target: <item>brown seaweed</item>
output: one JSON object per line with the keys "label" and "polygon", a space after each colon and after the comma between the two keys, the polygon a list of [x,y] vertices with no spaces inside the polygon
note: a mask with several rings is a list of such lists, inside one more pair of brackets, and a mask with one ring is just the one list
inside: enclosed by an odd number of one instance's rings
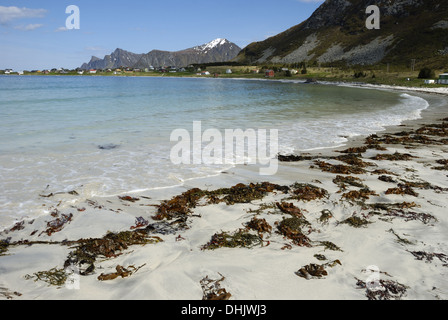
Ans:
{"label": "brown seaweed", "polygon": [[201,250],[213,250],[224,247],[229,248],[252,248],[256,246],[263,246],[263,240],[261,236],[250,233],[247,229],[240,229],[235,232],[231,233],[225,232],[215,233],[209,242],[201,247]]}
{"label": "brown seaweed", "polygon": [[137,217],[135,221],[135,225],[130,228],[131,230],[138,229],[148,226],[149,223],[150,222],[142,217]]}
{"label": "brown seaweed", "polygon": [[333,215],[331,211],[327,209],[325,209],[321,211],[321,215],[318,220],[322,225],[324,225],[328,224],[330,219],[333,218]]}
{"label": "brown seaweed", "polygon": [[358,228],[364,227],[369,224],[372,223],[367,220],[363,218],[361,218],[357,216],[352,216],[339,223],[343,224],[347,224],[353,227]]}
{"label": "brown seaweed", "polygon": [[367,289],[365,294],[368,300],[389,300],[393,299],[395,300],[399,300],[406,294],[408,287],[396,281],[388,280],[384,280],[382,279],[378,280],[376,284],[371,284],[370,286],[365,282],[356,278],[357,282],[356,284],[359,289]]}
{"label": "brown seaweed", "polygon": [[410,195],[416,197],[418,197],[419,194],[414,191],[410,185],[406,184],[398,184],[398,187],[396,188],[390,188],[384,193],[387,195]]}
{"label": "brown seaweed", "polygon": [[62,216],[54,220],[48,222],[47,225],[47,229],[40,234],[45,233],[49,236],[50,236],[55,233],[59,232],[63,229],[66,224],[71,222],[73,217],[73,214],[69,213],[71,214],[65,215],[67,214],[62,214]]}
{"label": "brown seaweed", "polygon": [[318,158],[315,156],[305,156],[299,155],[301,156],[295,155],[280,155],[280,153],[277,157],[277,159],[281,162],[297,162],[311,160]]}
{"label": "brown seaweed", "polygon": [[25,275],[25,279],[28,280],[34,279],[35,282],[40,281],[46,282],[47,283],[52,286],[56,286],[60,287],[66,284],[69,275],[65,269],[63,269],[53,268],[53,269],[46,271],[41,271],[37,272],[32,275]]}
{"label": "brown seaweed", "polygon": [[391,154],[378,154],[370,159],[375,160],[377,160],[382,161],[380,160],[395,161],[408,161],[414,158],[416,158],[415,157],[409,154],[404,154],[396,152],[397,153]]}
{"label": "brown seaweed", "polygon": [[201,286],[203,291],[203,296],[202,300],[207,301],[225,301],[230,299],[232,295],[224,288],[221,287],[221,282],[225,281],[225,277],[220,274],[221,278],[222,279],[215,280],[211,279],[207,276],[200,281]]}
{"label": "brown seaweed", "polygon": [[22,296],[22,294],[16,291],[13,292],[6,288],[2,287],[0,287],[0,295],[9,300],[14,299],[14,298]]}
{"label": "brown seaweed", "polygon": [[280,210],[282,212],[286,214],[293,215],[291,216],[303,217],[303,213],[302,213],[301,209],[295,206],[291,203],[284,203],[286,202],[278,203],[277,201],[276,205]]}
{"label": "brown seaweed", "polygon": [[292,217],[293,218],[283,219],[279,224],[278,222],[277,228],[280,234],[289,239],[296,245],[306,247],[311,247],[311,241],[302,231],[302,227],[309,227],[310,223],[304,218]]}
{"label": "brown seaweed", "polygon": [[152,244],[163,241],[160,237],[150,236],[143,230],[138,230],[134,231],[126,231],[118,233],[108,233],[105,237],[97,239],[82,239],[75,242],[75,250],[71,252],[64,264],[64,268],[76,265],[80,271],[80,275],[86,275],[90,274],[96,269],[94,264],[97,258],[101,256],[107,258],[114,258],[120,255],[123,251],[127,250],[130,246]]}
{"label": "brown seaweed", "polygon": [[296,183],[291,186],[293,196],[292,197],[293,199],[305,201],[309,201],[318,200],[329,196],[328,192],[325,189],[314,186],[315,185],[307,184]]}
{"label": "brown seaweed", "polygon": [[354,200],[352,201],[361,200],[366,200],[370,198],[370,196],[378,196],[378,194],[374,191],[373,191],[368,188],[364,188],[360,190],[354,190],[343,194],[342,197],[348,200]]}
{"label": "brown seaweed", "polygon": [[272,226],[264,219],[259,219],[255,217],[254,216],[251,220],[251,221],[246,224],[247,228],[257,231],[259,234],[264,233],[271,233],[272,229]]}
{"label": "brown seaweed", "polygon": [[363,146],[361,147],[354,147],[346,149],[342,151],[338,151],[341,153],[352,153],[356,154],[365,153],[369,148],[367,146]]}
{"label": "brown seaweed", "polygon": [[359,167],[360,168],[364,168],[370,166],[375,166],[375,164],[363,161],[359,154],[349,153],[350,154],[341,155],[336,157],[335,159],[350,165],[353,166]]}
{"label": "brown seaweed", "polygon": [[134,203],[135,202],[140,201],[140,199],[135,197],[127,196],[119,196],[119,198],[120,200]]}
{"label": "brown seaweed", "polygon": [[7,252],[10,245],[10,238],[2,240],[0,240],[0,256],[5,255],[6,251]]}
{"label": "brown seaweed", "polygon": [[163,201],[158,207],[158,213],[152,218],[155,220],[171,220],[182,216],[186,216],[192,212],[191,210],[197,206],[202,198],[207,197],[209,203],[214,204],[224,202],[228,205],[233,205],[239,203],[249,203],[252,201],[261,199],[271,192],[278,191],[285,192],[289,192],[289,187],[270,183],[268,182],[263,182],[263,183],[244,185],[246,184],[238,184],[230,188],[224,188],[212,191],[207,191],[196,188],[188,191],[167,201]]}
{"label": "brown seaweed", "polygon": [[352,165],[353,166],[339,165],[335,165],[322,161],[318,160],[314,162],[321,170],[325,172],[329,172],[335,174],[361,174],[366,173],[366,170],[360,167]]}
{"label": "brown seaweed", "polygon": [[396,183],[396,179],[395,181],[391,176],[386,175],[382,175],[378,177],[378,180],[385,182],[392,183]]}
{"label": "brown seaweed", "polygon": [[415,221],[420,221],[425,224],[428,224],[432,222],[437,222],[438,220],[433,216],[429,214],[425,213],[419,213],[410,211],[398,210],[389,210],[385,213],[382,214],[385,216],[402,218],[407,222],[417,220]]}
{"label": "brown seaweed", "polygon": [[339,186],[340,189],[345,190],[347,187],[347,185],[362,188],[366,188],[366,187],[362,182],[362,180],[356,177],[350,176],[344,176],[338,175],[334,180],[333,178],[333,183]]}
{"label": "brown seaweed", "polygon": [[145,266],[145,264],[137,268],[134,266],[130,266],[127,268],[125,268],[119,265],[117,265],[116,270],[116,272],[108,274],[106,274],[102,273],[98,278],[99,281],[108,281],[113,280],[119,277],[124,278],[130,277],[134,274],[140,269]]}
{"label": "brown seaweed", "polygon": [[324,269],[327,267],[333,267],[338,264],[342,265],[340,261],[339,260],[335,260],[335,261],[327,263],[322,265],[314,264],[313,263],[305,266],[298,270],[295,274],[300,277],[304,278],[308,280],[313,279],[318,279],[328,275],[328,272]]}
{"label": "brown seaweed", "polygon": [[407,251],[409,252],[418,260],[422,261],[424,260],[428,263],[432,262],[434,258],[438,258],[443,264],[444,267],[448,267],[448,256],[442,253],[430,253],[422,251]]}

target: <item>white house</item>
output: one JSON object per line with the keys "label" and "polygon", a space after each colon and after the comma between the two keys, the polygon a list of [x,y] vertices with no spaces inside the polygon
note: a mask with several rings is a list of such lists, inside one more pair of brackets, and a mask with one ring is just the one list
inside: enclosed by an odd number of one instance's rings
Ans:
{"label": "white house", "polygon": [[424,83],[427,84],[435,84],[435,80],[429,79],[430,80],[425,80]]}
{"label": "white house", "polygon": [[92,69],[88,72],[91,74],[96,74],[97,72],[97,70],[93,69]]}
{"label": "white house", "polygon": [[448,73],[442,73],[444,74],[440,74],[439,77],[438,83],[441,84],[448,84]]}
{"label": "white house", "polygon": [[227,69],[226,72],[226,74],[232,74],[233,73],[231,69]]}
{"label": "white house", "polygon": [[84,71],[80,70],[79,70],[76,72],[80,75],[83,75],[84,73]]}

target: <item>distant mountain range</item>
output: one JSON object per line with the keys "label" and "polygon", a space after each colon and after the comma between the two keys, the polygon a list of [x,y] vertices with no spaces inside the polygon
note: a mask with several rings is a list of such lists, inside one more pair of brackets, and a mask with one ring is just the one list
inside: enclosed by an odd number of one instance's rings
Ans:
{"label": "distant mountain range", "polygon": [[[260,42],[253,43],[244,48],[235,60],[241,63],[249,65],[258,64],[284,64],[305,62],[309,64],[346,65],[375,65],[388,63],[399,66],[409,66],[414,63],[418,66],[426,66],[434,68],[446,68],[448,64],[448,0],[326,0],[312,15],[309,19],[277,35]],[[369,30],[366,26],[366,20],[370,15],[365,11],[369,5],[377,5],[380,10],[380,29]]]}
{"label": "distant mountain range", "polygon": [[184,50],[173,52],[168,51],[154,50],[146,54],[136,54],[125,50],[119,49],[101,59],[97,57],[92,57],[90,63],[84,63],[80,68],[85,70],[92,69],[110,69],[122,67],[128,67],[144,69],[144,68],[169,66],[186,67],[191,64],[195,64],[219,62],[224,62],[229,61],[235,58],[241,50],[239,46],[225,39],[218,38],[208,43]]}

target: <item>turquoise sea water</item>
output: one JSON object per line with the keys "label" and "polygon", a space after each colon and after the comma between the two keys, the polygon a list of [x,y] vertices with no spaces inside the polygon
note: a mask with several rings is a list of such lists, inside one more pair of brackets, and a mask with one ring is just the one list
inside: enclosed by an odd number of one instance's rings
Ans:
{"label": "turquoise sea water", "polygon": [[319,85],[308,85],[291,82],[219,79],[104,77],[0,76],[0,191],[0,227],[10,224],[14,219],[26,216],[32,217],[41,203],[39,194],[83,189],[83,196],[105,196],[178,184],[187,179],[212,175],[226,169],[230,165],[173,165],[170,160],[170,133],[176,129],[192,130],[193,121],[201,121],[203,129],[279,129],[279,152],[289,153],[344,144],[345,137],[370,134],[405,120],[418,118],[421,110],[429,106],[425,100],[405,94],[376,90]]}

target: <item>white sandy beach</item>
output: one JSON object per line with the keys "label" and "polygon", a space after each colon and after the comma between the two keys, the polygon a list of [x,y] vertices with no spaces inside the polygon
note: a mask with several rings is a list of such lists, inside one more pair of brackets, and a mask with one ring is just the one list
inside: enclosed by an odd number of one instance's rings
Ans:
{"label": "white sandy beach", "polygon": [[[123,195],[139,199],[132,202],[118,197],[85,199],[82,189],[73,194],[58,194],[42,200],[49,214],[24,222],[0,233],[0,241],[4,240],[5,252],[0,251],[0,299],[34,300],[111,299],[166,300],[202,300],[204,293],[200,282],[207,277],[218,282],[232,300],[338,300],[342,299],[367,300],[367,290],[361,285],[375,280],[376,288],[385,294],[387,285],[402,289],[397,293],[389,292],[389,299],[422,300],[448,299],[448,225],[447,206],[448,182],[447,171],[433,168],[443,166],[435,161],[447,159],[448,143],[433,143],[447,136],[421,133],[434,140],[432,144],[382,144],[387,150],[368,149],[358,158],[373,165],[364,167],[365,173],[339,174],[322,171],[314,161],[320,160],[328,164],[348,165],[338,160],[325,158],[344,155],[338,151],[363,145],[365,137],[354,138],[341,148],[313,152],[308,156],[321,157],[295,162],[282,162],[276,176],[260,177],[256,166],[239,166],[216,177],[188,181],[180,187]],[[56,286],[36,277],[37,273],[54,269],[61,270],[80,239],[102,238],[109,232],[135,231],[136,219],[142,217],[141,229],[161,222],[153,220],[161,203],[194,188],[210,191],[244,184],[265,182],[291,187],[294,183],[309,184],[328,192],[324,197],[308,201],[292,199],[294,188],[286,193],[280,190],[267,191],[265,197],[246,203],[228,203],[209,204],[205,197],[187,216],[186,227],[167,234],[155,231],[149,234],[154,243],[131,245],[115,252],[113,257],[98,256],[94,263],[95,270],[87,275],[73,274],[74,286],[67,282]],[[231,234],[243,228],[254,218],[265,220],[273,229],[263,233],[262,242],[250,248],[232,248],[224,247],[208,250],[203,248],[215,234],[223,232]],[[378,88],[400,90],[421,94],[438,93],[447,97],[437,96],[438,106],[422,111],[422,119],[406,122],[402,126],[389,128],[377,136],[418,129],[427,124],[442,124],[442,119],[448,116],[448,88],[425,90],[379,86]],[[297,215],[307,221],[300,230],[310,241],[310,246],[302,246],[279,232],[281,222],[294,216],[281,210],[275,203],[291,204],[302,213]],[[361,191],[360,187],[345,185],[345,190],[333,181],[338,175],[356,177],[372,194],[363,199],[349,199],[342,196],[351,191]],[[397,154],[413,156],[408,160],[391,161],[370,159],[379,154]],[[416,183],[411,188],[417,195],[386,193],[406,182]],[[116,273],[118,265],[129,271],[126,278],[119,276],[112,280],[100,281],[98,276]],[[302,272],[310,265],[321,265],[325,272],[315,276]],[[377,204],[402,204],[388,211]],[[54,222],[67,219],[51,232],[49,222]],[[369,224],[355,227],[345,221],[363,221]],[[379,180],[380,175],[389,177],[389,182]],[[257,231],[245,231],[256,236]]]}

